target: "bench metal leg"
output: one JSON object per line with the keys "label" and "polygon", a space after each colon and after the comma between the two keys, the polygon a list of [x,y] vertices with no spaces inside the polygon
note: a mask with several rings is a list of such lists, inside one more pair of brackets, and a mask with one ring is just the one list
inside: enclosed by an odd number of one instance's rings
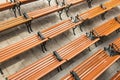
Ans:
{"label": "bench metal leg", "polygon": [[57,68],[58,72],[59,72],[63,70],[62,67],[63,66],[60,66]]}
{"label": "bench metal leg", "polygon": [[22,16],[21,11],[21,7],[19,6],[18,5],[17,9],[20,16]]}
{"label": "bench metal leg", "polygon": [[16,11],[16,7],[14,6],[12,9],[13,12],[15,17],[17,17]]}
{"label": "bench metal leg", "polygon": [[65,12],[67,16],[68,17],[69,17],[69,13],[68,15],[69,11],[70,10],[65,10]]}
{"label": "bench metal leg", "polygon": [[62,19],[62,11],[63,10],[59,11],[58,12],[60,19],[61,21]]}
{"label": "bench metal leg", "polygon": [[97,47],[97,41],[95,44],[95,47]]}
{"label": "bench metal leg", "polygon": [[41,44],[41,48],[43,52],[44,54],[46,50],[47,52],[46,43],[47,42],[45,42]]}
{"label": "bench metal leg", "polygon": [[105,20],[105,16],[107,12],[108,11],[104,12],[105,13],[101,14],[101,19],[104,20]]}
{"label": "bench metal leg", "polygon": [[31,21],[30,21],[26,23],[27,28],[29,33],[33,32],[31,25]]}
{"label": "bench metal leg", "polygon": [[91,3],[92,5],[92,0],[87,0],[88,6],[90,9],[92,6]]}
{"label": "bench metal leg", "polygon": [[79,25],[80,31],[83,32],[82,27],[83,23]]}
{"label": "bench metal leg", "polygon": [[0,73],[3,75],[4,74],[1,68],[0,69]]}
{"label": "bench metal leg", "polygon": [[119,33],[120,31],[120,29],[116,30],[116,33]]}
{"label": "bench metal leg", "polygon": [[51,6],[50,2],[52,1],[50,0],[48,2],[49,6]]}
{"label": "bench metal leg", "polygon": [[43,46],[43,44],[41,44],[41,48],[43,53],[45,53]]}
{"label": "bench metal leg", "polygon": [[88,50],[91,51],[90,47],[88,47]]}
{"label": "bench metal leg", "polygon": [[56,4],[59,5],[58,0],[55,0]]}
{"label": "bench metal leg", "polygon": [[44,42],[43,45],[45,51],[47,51],[46,44],[46,42]]}
{"label": "bench metal leg", "polygon": [[73,34],[76,35],[75,30],[77,28],[73,28]]}
{"label": "bench metal leg", "polygon": [[6,80],[8,80],[7,76],[5,79]]}

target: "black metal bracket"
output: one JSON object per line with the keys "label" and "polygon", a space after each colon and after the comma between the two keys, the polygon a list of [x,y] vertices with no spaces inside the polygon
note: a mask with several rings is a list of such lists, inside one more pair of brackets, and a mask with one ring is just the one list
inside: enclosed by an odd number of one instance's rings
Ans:
{"label": "black metal bracket", "polygon": [[70,73],[74,78],[76,80],[81,80],[75,71],[71,71]]}
{"label": "black metal bracket", "polygon": [[44,40],[45,38],[41,32],[40,31],[38,32],[37,33],[41,40]]}
{"label": "black metal bracket", "polygon": [[[71,17],[71,21],[74,23],[76,23],[80,21],[79,16],[79,15],[74,16],[76,17]],[[73,30],[73,34],[76,35],[75,33],[75,29],[79,26],[78,25],[74,27]]]}
{"label": "black metal bracket", "polygon": [[86,33],[86,35],[89,39],[93,40],[97,38],[94,34],[93,31],[88,32],[90,33]]}
{"label": "black metal bracket", "polygon": [[64,6],[65,4],[65,0],[62,1],[60,6]]}
{"label": "black metal bracket", "polygon": [[45,42],[41,44],[41,48],[43,52],[44,54],[46,50],[47,52],[46,43],[47,42]]}
{"label": "black metal bracket", "polygon": [[64,9],[67,16],[68,18],[69,16],[68,12],[69,14],[69,10],[72,5],[73,4],[70,4],[66,6],[65,9]]}
{"label": "black metal bracket", "polygon": [[80,21],[79,16],[79,15],[74,16],[76,17],[71,17],[71,21],[74,23],[76,23]]}
{"label": "black metal bracket", "polygon": [[33,32],[31,25],[31,21],[29,21],[25,23],[27,27],[27,29],[29,33]]}
{"label": "black metal bracket", "polygon": [[106,9],[108,8],[103,4],[101,4],[100,7],[105,10]]}
{"label": "black metal bracket", "polygon": [[93,0],[86,0],[87,4],[88,2],[88,7],[91,8],[93,6],[91,5]]}
{"label": "black metal bracket", "polygon": [[118,17],[113,18],[119,23],[120,23],[120,18]]}
{"label": "black metal bracket", "polygon": [[108,11],[106,11],[102,14],[101,15],[102,20],[105,20],[105,16]]}
{"label": "black metal bracket", "polygon": [[29,18],[28,14],[24,12],[23,15],[23,16],[25,19],[29,19]]}
{"label": "black metal bracket", "polygon": [[[27,27],[29,33],[33,32],[31,25],[31,20],[25,23]],[[29,19],[29,15],[28,17],[27,12],[26,14],[24,11],[23,16],[25,19]]]}
{"label": "black metal bracket", "polygon": [[62,20],[62,17],[63,9],[59,11],[58,12],[60,20]]}
{"label": "black metal bracket", "polygon": [[53,51],[53,55],[57,58],[58,61],[62,61],[63,60],[60,55],[59,55],[57,51]]}
{"label": "black metal bracket", "polygon": [[15,17],[17,17],[16,9],[16,5],[15,4],[12,8],[12,12],[13,11]]}
{"label": "black metal bracket", "polygon": [[110,45],[109,45],[108,49],[107,47],[104,47],[104,50],[108,52],[110,56],[119,55],[120,53],[120,52],[119,52],[114,49],[114,45],[116,47],[118,47],[114,44]]}
{"label": "black metal bracket", "polygon": [[16,7],[20,16],[22,15],[21,12],[21,2],[17,2]]}
{"label": "black metal bracket", "polygon": [[47,0],[49,5],[50,7],[51,5],[51,0]]}
{"label": "black metal bracket", "polygon": [[59,73],[61,71],[62,69],[63,71],[62,66],[59,66],[57,69]]}

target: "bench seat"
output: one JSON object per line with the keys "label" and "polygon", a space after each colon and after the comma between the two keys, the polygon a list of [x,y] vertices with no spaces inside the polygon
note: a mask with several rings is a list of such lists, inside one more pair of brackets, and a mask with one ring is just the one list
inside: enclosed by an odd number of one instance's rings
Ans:
{"label": "bench seat", "polygon": [[120,5],[120,0],[113,0],[109,1],[103,4],[106,8],[107,9],[103,9],[99,6],[92,9],[82,14],[80,14],[81,17],[86,20],[86,19],[90,19],[103,13],[119,5]]}
{"label": "bench seat", "polygon": [[13,8],[14,5],[15,7],[15,3],[8,2],[0,4],[0,11],[1,11]]}
{"label": "bench seat", "polygon": [[108,35],[117,30],[120,28],[120,23],[119,23],[114,19],[112,19],[107,22],[98,27],[94,28],[93,29],[94,34],[98,37],[108,36]]}
{"label": "bench seat", "polygon": [[63,7],[57,6],[51,6],[41,9],[36,10],[28,13],[29,16],[34,19],[38,18],[42,16],[44,16],[51,13],[58,11],[62,9],[63,9]]}
{"label": "bench seat", "polygon": [[118,38],[111,44],[109,45],[112,46],[113,44],[113,48],[116,49],[114,50],[120,53],[120,38]]}
{"label": "bench seat", "polygon": [[[86,60],[82,63],[73,69],[72,71],[76,72],[78,77],[83,80],[94,80],[98,77],[108,68],[115,62],[120,58],[120,56],[117,56],[111,57],[108,55],[106,54],[108,53],[103,50],[100,50],[98,51],[93,55]],[[60,80],[74,80],[73,76],[70,74],[67,75]]]}
{"label": "bench seat", "polygon": [[119,71],[109,80],[120,80],[120,71]]}
{"label": "bench seat", "polygon": [[73,58],[77,55],[81,53],[83,51],[89,47],[93,44],[97,42],[99,39],[100,38],[98,38],[94,40],[90,40],[86,35],[83,35],[81,36],[75,40],[69,43],[63,47],[58,50],[57,51],[62,58],[68,60],[72,59]]}
{"label": "bench seat", "polygon": [[31,18],[26,19],[22,16],[21,16],[17,18],[13,18],[3,22],[0,22],[0,32],[1,32],[8,29],[12,28],[25,23],[32,20],[31,19]]}
{"label": "bench seat", "polygon": [[30,37],[29,37],[18,42],[4,48],[0,49],[0,63],[1,63],[8,60],[9,59],[14,57],[20,54],[21,53],[26,51],[44,42],[48,40],[46,39],[42,40],[37,36],[39,35],[34,35]]}
{"label": "bench seat", "polygon": [[37,61],[29,66],[14,74],[8,77],[8,80],[37,80],[41,77],[45,75],[51,71],[58,67],[62,64],[66,62],[66,60],[64,60],[60,62],[52,55],[54,54],[50,54]]}
{"label": "bench seat", "polygon": [[48,38],[52,38],[70,29],[75,27],[77,25],[83,22],[81,22],[81,21],[77,23],[75,23],[71,22],[70,18],[69,20],[66,20],[59,23],[54,26],[51,27],[42,31],[43,35]]}

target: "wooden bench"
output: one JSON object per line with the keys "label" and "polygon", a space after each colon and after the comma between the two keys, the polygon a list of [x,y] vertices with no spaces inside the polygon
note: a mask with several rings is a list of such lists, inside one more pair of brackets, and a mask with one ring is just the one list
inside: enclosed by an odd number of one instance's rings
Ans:
{"label": "wooden bench", "polygon": [[120,71],[119,71],[109,80],[120,80]]}
{"label": "wooden bench", "polygon": [[106,11],[107,11],[119,5],[120,5],[120,0],[111,0],[105,3],[100,5],[101,6],[95,7],[95,8],[88,11],[86,13],[80,14],[81,17],[86,20],[87,19],[93,19],[91,18],[95,17],[95,14],[97,16],[101,14],[104,14],[102,17],[105,15],[104,12],[106,13]]}
{"label": "wooden bench", "polygon": [[19,80],[17,79],[22,80],[37,80],[41,77],[42,77],[48,73],[52,71],[58,67],[62,64],[66,62],[66,60],[58,61],[54,55],[52,54],[50,54],[46,56],[32,64],[18,72],[8,77],[8,80]]}
{"label": "wooden bench", "polygon": [[100,50],[98,51],[93,55],[79,65],[69,72],[71,73],[67,75],[60,80],[75,80],[73,79],[78,80],[82,80],[80,79],[85,80],[94,80],[98,77],[108,68],[115,62],[120,58],[120,56],[115,56],[111,57],[108,55],[106,54],[108,53],[103,50]]}
{"label": "wooden bench", "polygon": [[120,38],[116,39],[111,45],[110,43],[110,46],[114,46],[112,47],[116,50],[114,51],[120,52]]}
{"label": "wooden bench", "polygon": [[2,11],[13,8],[15,5],[15,3],[11,2],[8,2],[0,4],[0,11]]}
{"label": "wooden bench", "polygon": [[21,12],[20,4],[21,5],[26,4],[32,2],[37,1],[39,0],[20,0],[16,1],[14,0],[10,2],[6,1],[8,2],[4,3],[0,4],[0,11],[3,11],[8,9],[12,9],[14,13],[15,17],[17,17],[16,9],[17,10],[18,10],[20,17],[22,15]]}
{"label": "wooden bench", "polygon": [[111,43],[108,48],[104,47],[106,48],[104,49],[108,51],[110,56],[112,56],[119,55],[120,53],[120,38],[116,39],[113,43]]}
{"label": "wooden bench", "polygon": [[36,10],[28,13],[29,16],[34,19],[47,15],[54,12],[59,11],[63,9],[63,7],[57,6],[51,6],[41,9]]}
{"label": "wooden bench", "polygon": [[29,80],[37,80],[41,78],[42,77],[55,69],[60,66],[64,63],[71,59],[80,53],[84,50],[86,49],[93,44],[99,40],[100,39],[91,40],[84,35],[82,35],[82,36],[65,45],[65,46],[61,48],[56,51],[53,51],[53,54],[50,54],[41,59],[27,67],[12,75],[7,78],[10,80],[22,79]]}
{"label": "wooden bench", "polygon": [[48,40],[47,38],[46,38],[42,40],[38,35],[34,35],[32,36],[27,38],[20,41],[16,43],[1,49],[0,50],[0,63],[1,63],[11,58],[17,56],[15,55],[19,55],[19,54],[24,52],[42,43]]}
{"label": "wooden bench", "polygon": [[90,37],[101,37],[99,38],[104,37],[105,37],[109,35],[115,31],[119,30],[120,28],[120,23],[117,19],[116,21],[116,18],[119,19],[119,17],[115,17],[115,18],[110,20],[98,27],[92,28],[94,29],[89,32],[91,33]]}
{"label": "wooden bench", "polygon": [[45,15],[58,11],[59,13],[60,18],[62,21],[61,13],[62,15],[63,8],[66,12],[66,15],[69,16],[68,13],[68,12],[70,5],[75,5],[85,1],[86,0],[67,0],[66,4],[64,1],[62,6],[59,4],[55,6],[51,6],[41,9],[36,10],[32,12],[29,12],[28,15],[34,19],[38,18]]}
{"label": "wooden bench", "polygon": [[83,35],[81,36],[75,40],[69,43],[63,47],[57,50],[57,54],[58,52],[59,56],[63,57],[61,58],[64,59],[68,61],[76,56],[86,49],[88,48],[92,45],[99,41],[99,38],[97,38],[93,40],[92,40],[85,35]]}
{"label": "wooden bench", "polygon": [[12,28],[25,23],[27,24],[27,27],[31,27],[31,25],[28,25],[29,23],[32,19],[29,17],[30,18],[26,18],[22,16],[21,16],[17,18],[13,18],[3,22],[0,22],[0,32],[4,31],[8,29]]}

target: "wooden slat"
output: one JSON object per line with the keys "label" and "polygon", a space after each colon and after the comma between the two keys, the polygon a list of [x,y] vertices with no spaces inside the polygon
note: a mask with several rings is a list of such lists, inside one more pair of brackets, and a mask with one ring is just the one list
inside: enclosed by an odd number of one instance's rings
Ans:
{"label": "wooden slat", "polygon": [[[103,50],[100,50],[97,52],[82,63],[72,70],[74,71],[78,74],[79,78],[83,80],[94,80],[99,76],[108,68],[115,62],[120,58],[120,56],[115,56],[111,57],[108,55],[106,54],[108,53]],[[60,80],[73,80],[74,79],[71,74],[69,74],[67,75]]]}
{"label": "wooden slat", "polygon": [[120,23],[119,23],[114,19],[112,19],[107,22],[98,27],[97,27],[92,30],[96,33],[93,33],[98,36],[96,37],[101,37],[110,35],[112,33],[120,28]]}
{"label": "wooden slat", "polygon": [[0,32],[1,32],[8,29],[12,28],[25,23],[32,20],[31,18],[25,19],[25,18],[21,16],[17,18],[13,18],[3,22],[0,22]]}
{"label": "wooden slat", "polygon": [[119,71],[109,80],[120,80],[120,71]]}
{"label": "wooden slat", "polygon": [[33,36],[27,38],[20,41],[16,43],[1,49],[0,50],[0,63],[1,63],[8,60],[9,59],[14,57],[32,48],[48,40],[48,39],[41,40],[37,35],[33,35]]}

